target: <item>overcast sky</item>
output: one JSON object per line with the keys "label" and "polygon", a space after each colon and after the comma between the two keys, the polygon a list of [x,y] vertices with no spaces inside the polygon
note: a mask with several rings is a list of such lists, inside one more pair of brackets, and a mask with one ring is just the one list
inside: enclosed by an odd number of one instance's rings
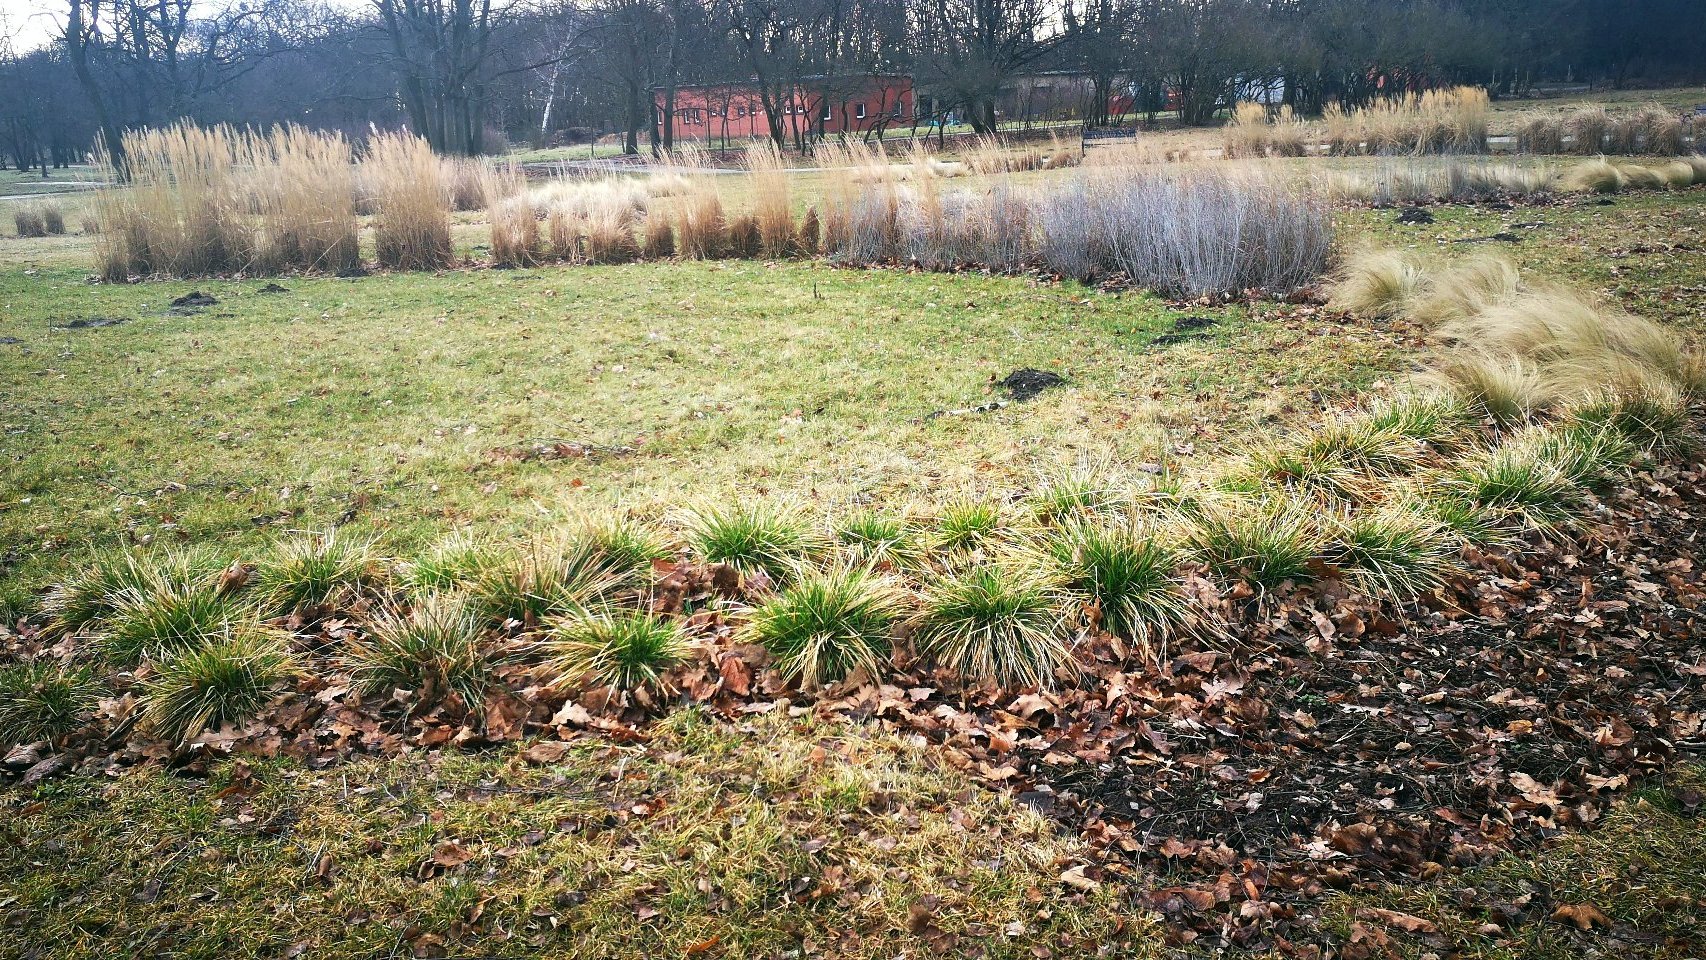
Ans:
{"label": "overcast sky", "polygon": [[14,51],[22,53],[46,43],[50,35],[56,31],[65,4],[51,0],[0,0],[0,27],[10,40]]}

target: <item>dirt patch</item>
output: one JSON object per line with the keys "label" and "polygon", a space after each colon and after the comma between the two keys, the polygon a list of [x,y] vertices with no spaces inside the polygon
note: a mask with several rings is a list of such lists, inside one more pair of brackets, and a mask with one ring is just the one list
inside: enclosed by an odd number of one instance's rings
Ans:
{"label": "dirt patch", "polygon": [[1431,212],[1422,207],[1409,207],[1400,212],[1396,219],[1396,223],[1411,225],[1430,225],[1435,223],[1436,219]]}
{"label": "dirt patch", "polygon": [[180,315],[188,315],[210,306],[218,304],[217,298],[200,291],[193,291],[170,301],[171,312]]}
{"label": "dirt patch", "polygon": [[257,290],[256,293],[263,294],[276,294],[289,292],[287,288],[275,282],[270,282]]}
{"label": "dirt patch", "polygon": [[129,322],[127,318],[103,317],[94,317],[90,318],[78,318],[59,324],[52,325],[54,329],[68,330],[81,329],[97,329],[117,326]]}
{"label": "dirt patch", "polygon": [[1066,384],[1065,378],[1056,373],[1030,368],[1022,368],[1012,372],[1004,379],[997,381],[996,385],[1008,391],[1014,400],[1025,401],[1035,397],[1045,390]]}

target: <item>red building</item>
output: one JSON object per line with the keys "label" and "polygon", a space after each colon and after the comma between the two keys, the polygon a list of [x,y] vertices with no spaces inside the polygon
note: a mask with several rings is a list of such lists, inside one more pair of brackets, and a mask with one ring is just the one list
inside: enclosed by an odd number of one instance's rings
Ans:
{"label": "red building", "polygon": [[[912,82],[909,76],[880,74],[842,77],[811,77],[780,93],[780,117],[785,135],[790,138],[845,133],[864,133],[912,121],[914,106]],[[673,138],[677,140],[740,140],[770,136],[760,89],[755,82],[679,86],[674,89]],[[656,89],[654,95],[661,135],[667,104],[667,90]]]}

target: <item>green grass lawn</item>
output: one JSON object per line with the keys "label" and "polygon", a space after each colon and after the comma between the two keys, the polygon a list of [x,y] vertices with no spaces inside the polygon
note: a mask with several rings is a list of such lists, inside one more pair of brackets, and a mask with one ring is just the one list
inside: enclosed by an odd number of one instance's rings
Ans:
{"label": "green grass lawn", "polygon": [[[616,503],[663,516],[673,507],[759,496],[804,498],[831,512],[864,503],[938,502],[967,491],[1006,491],[1029,483],[1038,472],[1092,457],[1143,463],[1193,459],[1363,387],[1402,363],[1399,344],[1383,329],[1320,319],[1253,320],[1240,309],[1186,310],[1218,320],[1206,339],[1163,347],[1151,342],[1182,314],[1143,294],[1111,295],[1005,277],[841,270],[810,263],[715,262],[285,280],[288,293],[259,293],[263,281],[90,285],[76,268],[0,272],[0,338],[0,392],[9,398],[0,422],[0,551],[24,580],[44,577],[88,545],[157,538],[251,542],[275,530],[354,522],[408,548],[470,521],[511,533],[558,522],[581,508]],[[1070,385],[1001,410],[929,417],[998,400],[989,382],[1024,366],[1061,372]],[[541,462],[515,456],[558,441],[589,446],[590,456]],[[197,315],[175,316],[167,302],[194,287],[221,300]],[[126,321],[107,328],[60,329],[91,317]]]}

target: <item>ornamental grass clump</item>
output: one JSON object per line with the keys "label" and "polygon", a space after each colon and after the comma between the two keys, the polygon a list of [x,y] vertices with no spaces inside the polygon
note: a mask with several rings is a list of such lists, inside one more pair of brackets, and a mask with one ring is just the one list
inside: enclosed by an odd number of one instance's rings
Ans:
{"label": "ornamental grass clump", "polygon": [[732,506],[705,507],[688,514],[684,521],[690,546],[704,562],[729,564],[747,578],[761,572],[774,582],[783,581],[799,561],[817,552],[820,548],[819,539],[796,506],[753,501]]}
{"label": "ornamental grass clump", "polygon": [[1314,563],[1322,554],[1322,536],[1317,524],[1318,509],[1304,502],[1288,498],[1266,499],[1236,496],[1226,496],[1204,500],[1183,522],[1183,542],[1186,549],[1220,577],[1245,583],[1257,593],[1266,593],[1288,582],[1303,583],[1316,579]]}
{"label": "ornamental grass clump", "polygon": [[90,670],[42,660],[30,660],[0,666],[0,746],[18,745],[42,741],[55,742],[77,729],[96,708],[103,687]]}
{"label": "ornamental grass clump", "polygon": [[159,662],[184,651],[193,650],[230,634],[236,628],[255,620],[253,607],[207,586],[187,586],[153,578],[143,588],[127,590],[117,598],[114,610],[105,626],[100,645],[106,659],[119,667],[133,667],[144,662]]}
{"label": "ornamental grass clump", "polygon": [[914,621],[914,641],[922,655],[969,683],[992,682],[1003,686],[1037,688],[1052,687],[1060,676],[1077,673],[1063,611],[1063,596],[1057,583],[1031,565],[1011,558],[1003,558],[939,577],[927,585]]}
{"label": "ornamental grass clump", "polygon": [[153,675],[145,682],[140,700],[146,722],[159,736],[187,742],[205,731],[253,717],[296,671],[296,664],[279,636],[250,626],[170,656],[157,664]]}
{"label": "ornamental grass clump", "polygon": [[384,267],[400,270],[438,270],[449,266],[452,256],[449,222],[451,190],[445,181],[444,168],[426,140],[405,132],[386,132],[371,137],[362,160],[367,180],[376,190],[375,242],[378,262]]}
{"label": "ornamental grass clump", "polygon": [[1097,626],[1121,638],[1135,642],[1146,655],[1159,655],[1160,643],[1188,619],[1189,609],[1178,570],[1181,558],[1175,546],[1127,519],[1108,521],[1074,521],[1041,536],[1041,550],[1055,569],[1065,590],[1082,601]]}
{"label": "ornamental grass clump", "polygon": [[874,679],[889,652],[893,627],[904,615],[905,594],[890,579],[867,569],[850,565],[838,565],[825,570],[807,569],[797,573],[786,588],[753,610],[745,630],[746,636],[770,651],[784,677],[812,688],[841,680],[858,671]]}
{"label": "ornamental grass clump", "polygon": [[361,638],[347,642],[343,662],[357,688],[369,693],[409,692],[418,710],[433,707],[453,694],[470,710],[482,706],[485,692],[495,679],[481,620],[473,604],[459,595],[430,594],[417,600],[406,612],[386,611],[370,624]]}
{"label": "ornamental grass clump", "polygon": [[556,686],[593,685],[626,691],[643,689],[655,693],[668,693],[672,688],[668,678],[671,671],[691,658],[691,648],[678,623],[646,613],[627,611],[580,612],[555,624],[547,641],[548,669],[557,676]]}
{"label": "ornamental grass clump", "polygon": [[387,584],[386,569],[373,540],[355,538],[332,531],[295,537],[276,543],[266,557],[256,564],[252,580],[263,607],[270,615],[315,611],[347,605]]}

